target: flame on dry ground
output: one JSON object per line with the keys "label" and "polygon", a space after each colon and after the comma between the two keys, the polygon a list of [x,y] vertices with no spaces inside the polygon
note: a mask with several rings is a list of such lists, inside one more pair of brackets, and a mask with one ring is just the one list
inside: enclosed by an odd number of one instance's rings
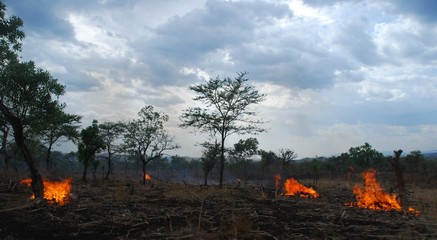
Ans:
{"label": "flame on dry ground", "polygon": [[[395,194],[389,194],[384,191],[381,186],[377,181],[375,176],[377,171],[373,169],[369,169],[369,170],[363,173],[364,181],[364,186],[355,185],[353,191],[355,195],[357,202],[353,203],[346,204],[346,205],[353,206],[377,210],[382,210],[386,211],[393,210],[402,210],[400,205]],[[417,215],[420,213],[418,211],[410,207],[407,211]]]}
{"label": "flame on dry ground", "polygon": [[[43,182],[44,190],[44,194],[43,198],[49,202],[54,204],[57,203],[62,206],[66,204],[67,203],[69,199],[69,195],[71,191],[71,182],[72,180],[73,179],[69,178],[59,182],[57,181],[49,181],[44,179]],[[20,181],[21,184],[25,184],[30,187],[32,181],[29,177],[28,179],[24,179]],[[34,195],[32,195],[32,200],[34,197]]]}
{"label": "flame on dry ground", "polygon": [[314,189],[310,187],[306,187],[293,178],[288,178],[284,184],[284,191],[283,195],[286,196],[293,196],[297,194],[301,195],[300,196],[300,197],[309,198],[307,197],[317,198],[320,196],[319,195]]}

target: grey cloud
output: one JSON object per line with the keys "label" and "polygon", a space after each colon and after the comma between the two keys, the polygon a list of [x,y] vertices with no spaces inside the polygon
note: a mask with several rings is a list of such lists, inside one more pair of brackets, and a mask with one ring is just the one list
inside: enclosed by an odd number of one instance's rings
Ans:
{"label": "grey cloud", "polygon": [[337,37],[336,42],[340,48],[344,49],[344,51],[349,53],[354,58],[363,64],[368,65],[375,65],[380,63],[380,58],[376,51],[376,46],[371,37],[366,31],[368,27],[367,21],[363,18],[359,18],[352,22],[343,24],[340,28]]}

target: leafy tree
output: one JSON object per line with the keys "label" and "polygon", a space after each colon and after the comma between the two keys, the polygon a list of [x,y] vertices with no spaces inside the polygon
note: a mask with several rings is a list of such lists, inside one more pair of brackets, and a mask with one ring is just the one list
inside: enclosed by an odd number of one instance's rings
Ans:
{"label": "leafy tree", "polygon": [[[261,157],[261,172],[263,172],[263,174],[268,170],[266,169],[273,167],[278,160],[278,155],[276,155],[276,153],[272,151],[269,151],[263,150],[262,149],[258,151],[258,153]],[[273,176],[268,176],[271,177]]]}
{"label": "leafy tree", "polygon": [[228,136],[234,133],[243,134],[263,132],[264,129],[257,127],[261,120],[254,120],[250,118],[255,115],[254,111],[249,110],[249,106],[259,103],[265,99],[265,95],[260,93],[247,83],[246,73],[239,73],[234,79],[228,78],[220,79],[219,77],[200,84],[188,87],[198,95],[193,100],[198,101],[206,105],[206,107],[191,107],[185,110],[180,118],[182,122],[181,127],[192,127],[203,132],[207,132],[214,135],[218,133],[220,137],[221,148],[220,165],[220,187],[223,183],[223,177],[225,162],[225,142]]}
{"label": "leafy tree", "polygon": [[21,40],[25,37],[25,33],[19,29],[23,26],[23,22],[20,17],[12,16],[9,18],[5,18],[6,7],[3,2],[0,2],[0,68],[7,66],[10,62],[17,61],[18,57],[18,52],[20,52],[22,44],[21,45]]}
{"label": "leafy tree", "polygon": [[412,151],[405,157],[405,161],[409,170],[413,172],[418,172],[422,170],[423,170],[424,174],[427,175],[426,163],[424,155],[422,154],[420,150],[413,150],[415,151]]}
{"label": "leafy tree", "polygon": [[112,155],[117,145],[115,145],[115,141],[121,136],[124,130],[124,127],[122,123],[118,122],[119,123],[113,122],[105,122],[99,125],[100,133],[105,143],[108,156],[107,157],[107,163],[108,167],[105,179],[109,179],[109,175],[111,171],[112,163]]}
{"label": "leafy tree", "polygon": [[292,161],[297,158],[297,154],[292,150],[288,149],[280,149],[278,155],[277,155],[282,175],[285,176],[289,175],[290,172],[293,165],[292,166],[293,162]]}
{"label": "leafy tree", "polygon": [[94,120],[91,125],[81,131],[81,137],[80,141],[78,145],[78,157],[84,166],[82,180],[85,181],[87,180],[86,175],[87,177],[87,170],[90,164],[94,167],[98,167],[97,161],[95,158],[95,154],[99,152],[105,148],[105,143],[100,133],[97,120]]}
{"label": "leafy tree", "polygon": [[70,114],[65,113],[63,110],[64,106],[60,108],[53,112],[53,116],[49,119],[45,119],[45,121],[35,130],[36,134],[40,137],[47,147],[46,161],[46,165],[47,169],[51,169],[53,165],[53,162],[51,158],[51,153],[53,145],[57,142],[63,137],[67,140],[75,142],[79,139],[80,135],[78,130],[80,126],[77,124],[81,121],[81,116]]}
{"label": "leafy tree", "polygon": [[382,163],[382,159],[384,159],[384,155],[376,150],[372,148],[372,147],[367,141],[364,145],[356,147],[351,147],[349,150],[349,158],[351,161],[353,163],[358,167],[362,169],[375,168],[381,165]]}
{"label": "leafy tree", "polygon": [[124,149],[137,158],[142,162],[143,184],[147,183],[145,179],[146,173],[146,165],[151,161],[159,159],[163,154],[164,151],[175,149],[179,147],[173,143],[174,137],[170,137],[166,130],[164,128],[164,123],[168,121],[169,119],[168,115],[154,111],[153,106],[148,105],[141,109],[138,115],[139,119],[130,121],[126,125],[124,137],[125,141]]}
{"label": "leafy tree", "polygon": [[220,152],[221,152],[220,148],[220,144],[216,141],[214,144],[206,142],[202,144],[204,148],[201,159],[200,159],[204,176],[204,184],[206,187],[207,183],[207,179],[209,174],[213,168],[214,168],[220,157]]}
{"label": "leafy tree", "polygon": [[246,185],[249,178],[249,175],[248,170],[249,166],[252,162],[253,161],[249,158],[258,153],[258,140],[255,138],[249,138],[245,140],[240,139],[234,146],[230,153],[232,158],[235,162],[237,166],[241,166],[240,171],[243,177],[244,184]]}

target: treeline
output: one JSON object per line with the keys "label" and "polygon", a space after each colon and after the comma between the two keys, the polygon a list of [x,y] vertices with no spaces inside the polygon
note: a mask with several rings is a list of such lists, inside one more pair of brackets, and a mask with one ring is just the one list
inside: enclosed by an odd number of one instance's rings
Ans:
{"label": "treeline", "polygon": [[[335,156],[298,159],[296,154],[291,149],[282,149],[274,151],[259,150],[257,141],[254,137],[240,141],[231,148],[226,150],[225,174],[225,184],[254,185],[273,185],[274,176],[278,174],[284,177],[294,177],[298,179],[309,179],[316,187],[320,178],[342,180],[348,180],[356,178],[367,169],[372,168],[389,176],[394,180],[394,170],[386,156],[374,149],[367,142],[361,146],[351,147],[349,151]],[[153,178],[164,181],[183,182],[193,184],[218,184],[220,172],[218,164],[220,153],[216,145],[203,144],[204,150],[201,158],[182,157],[177,155],[169,156],[161,156],[147,165],[147,172],[151,174]],[[93,179],[104,179],[109,177],[131,177],[142,182],[142,162],[133,156],[120,153],[113,153],[112,160],[108,166],[108,153],[104,151],[97,154],[92,165]],[[401,156],[400,161],[401,170],[410,183],[417,184],[428,188],[437,181],[437,158],[427,158],[418,150],[414,150]],[[77,152],[63,153],[55,150],[51,155],[53,165],[51,170],[66,177],[72,174],[79,174],[83,169],[83,164],[79,161]],[[45,165],[47,149],[43,144],[34,150],[36,164],[41,167]],[[26,169],[18,150],[15,155],[11,159],[9,168],[13,171],[21,171]],[[4,170],[5,166],[4,161],[0,161],[0,165]]]}

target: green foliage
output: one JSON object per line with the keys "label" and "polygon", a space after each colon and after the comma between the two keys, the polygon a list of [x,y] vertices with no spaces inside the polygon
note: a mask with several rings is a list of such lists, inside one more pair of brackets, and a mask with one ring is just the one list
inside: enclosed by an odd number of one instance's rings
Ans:
{"label": "green foliage", "polygon": [[216,165],[218,161],[220,158],[221,151],[220,144],[216,142],[214,143],[210,143],[206,142],[202,144],[204,148],[201,159],[200,160],[204,174],[204,184],[207,185],[207,180],[208,176],[211,171]]}
{"label": "green foliage", "polygon": [[181,127],[192,127],[203,132],[209,133],[212,135],[219,134],[221,142],[220,175],[220,185],[222,185],[225,160],[225,141],[228,136],[234,133],[243,134],[263,132],[265,130],[257,126],[263,121],[251,119],[255,115],[254,111],[249,110],[249,106],[257,104],[265,99],[265,95],[260,93],[247,83],[246,73],[239,73],[234,79],[228,78],[221,79],[218,77],[215,79],[211,79],[205,83],[192,86],[189,89],[195,92],[198,96],[192,99],[207,106],[203,108],[197,107],[191,107],[185,110],[180,118],[182,122]]}
{"label": "green foliage", "polygon": [[164,128],[164,123],[168,121],[169,119],[168,115],[154,111],[153,106],[148,105],[141,109],[138,115],[139,119],[128,122],[125,126],[125,130],[124,139],[125,143],[124,148],[127,152],[134,156],[142,162],[143,166],[143,183],[145,183],[146,166],[150,161],[159,159],[162,155],[164,151],[175,149],[180,147],[172,143],[174,138],[170,136]]}
{"label": "green foliage", "polygon": [[121,136],[124,131],[124,125],[120,122],[105,122],[101,124],[99,124],[100,133],[104,142],[105,142],[106,148],[108,154],[107,159],[107,168],[106,179],[109,179],[109,175],[112,169],[112,155],[113,153],[119,145],[115,145],[115,141]]}
{"label": "green foliage", "polygon": [[9,18],[5,18],[6,6],[0,1],[0,68],[3,67],[12,61],[17,61],[18,57],[17,53],[21,51],[21,40],[25,37],[25,33],[20,29],[23,25],[23,21],[19,17],[13,16]]}
{"label": "green foliage", "polygon": [[80,141],[78,145],[78,157],[84,166],[83,176],[83,180],[86,180],[87,169],[91,163],[94,167],[99,165],[96,163],[95,154],[104,149],[105,149],[105,143],[100,133],[97,120],[94,120],[91,126],[89,126],[81,131],[81,137]]}
{"label": "green foliage", "polygon": [[370,144],[366,142],[363,146],[353,147],[349,149],[349,158],[350,162],[360,169],[363,170],[371,168],[377,168],[383,164],[384,155],[376,150],[372,148]]}
{"label": "green foliage", "polygon": [[245,186],[250,177],[249,171],[250,165],[252,165],[253,160],[249,158],[258,153],[258,140],[255,138],[249,138],[245,140],[240,139],[238,143],[234,144],[234,148],[230,151],[231,163],[231,167],[233,170],[233,172],[242,178]]}
{"label": "green foliage", "polygon": [[407,171],[414,172],[421,172],[426,174],[427,172],[427,164],[424,156],[421,152],[420,150],[413,150],[415,151],[411,151],[405,158],[405,160]]}
{"label": "green foliage", "polygon": [[35,197],[39,197],[43,196],[44,190],[41,174],[40,174],[31,151],[29,149],[29,133],[36,129],[40,129],[46,119],[50,119],[55,111],[64,108],[58,101],[59,96],[64,94],[64,86],[58,83],[56,79],[52,77],[50,73],[36,67],[33,61],[25,62],[20,62],[18,55],[21,49],[21,41],[24,37],[24,32],[20,31],[23,24],[22,19],[15,17],[5,18],[6,6],[0,1],[0,117],[12,127],[14,134],[14,139],[17,146],[20,150],[27,165],[30,171],[32,180],[32,187]]}

